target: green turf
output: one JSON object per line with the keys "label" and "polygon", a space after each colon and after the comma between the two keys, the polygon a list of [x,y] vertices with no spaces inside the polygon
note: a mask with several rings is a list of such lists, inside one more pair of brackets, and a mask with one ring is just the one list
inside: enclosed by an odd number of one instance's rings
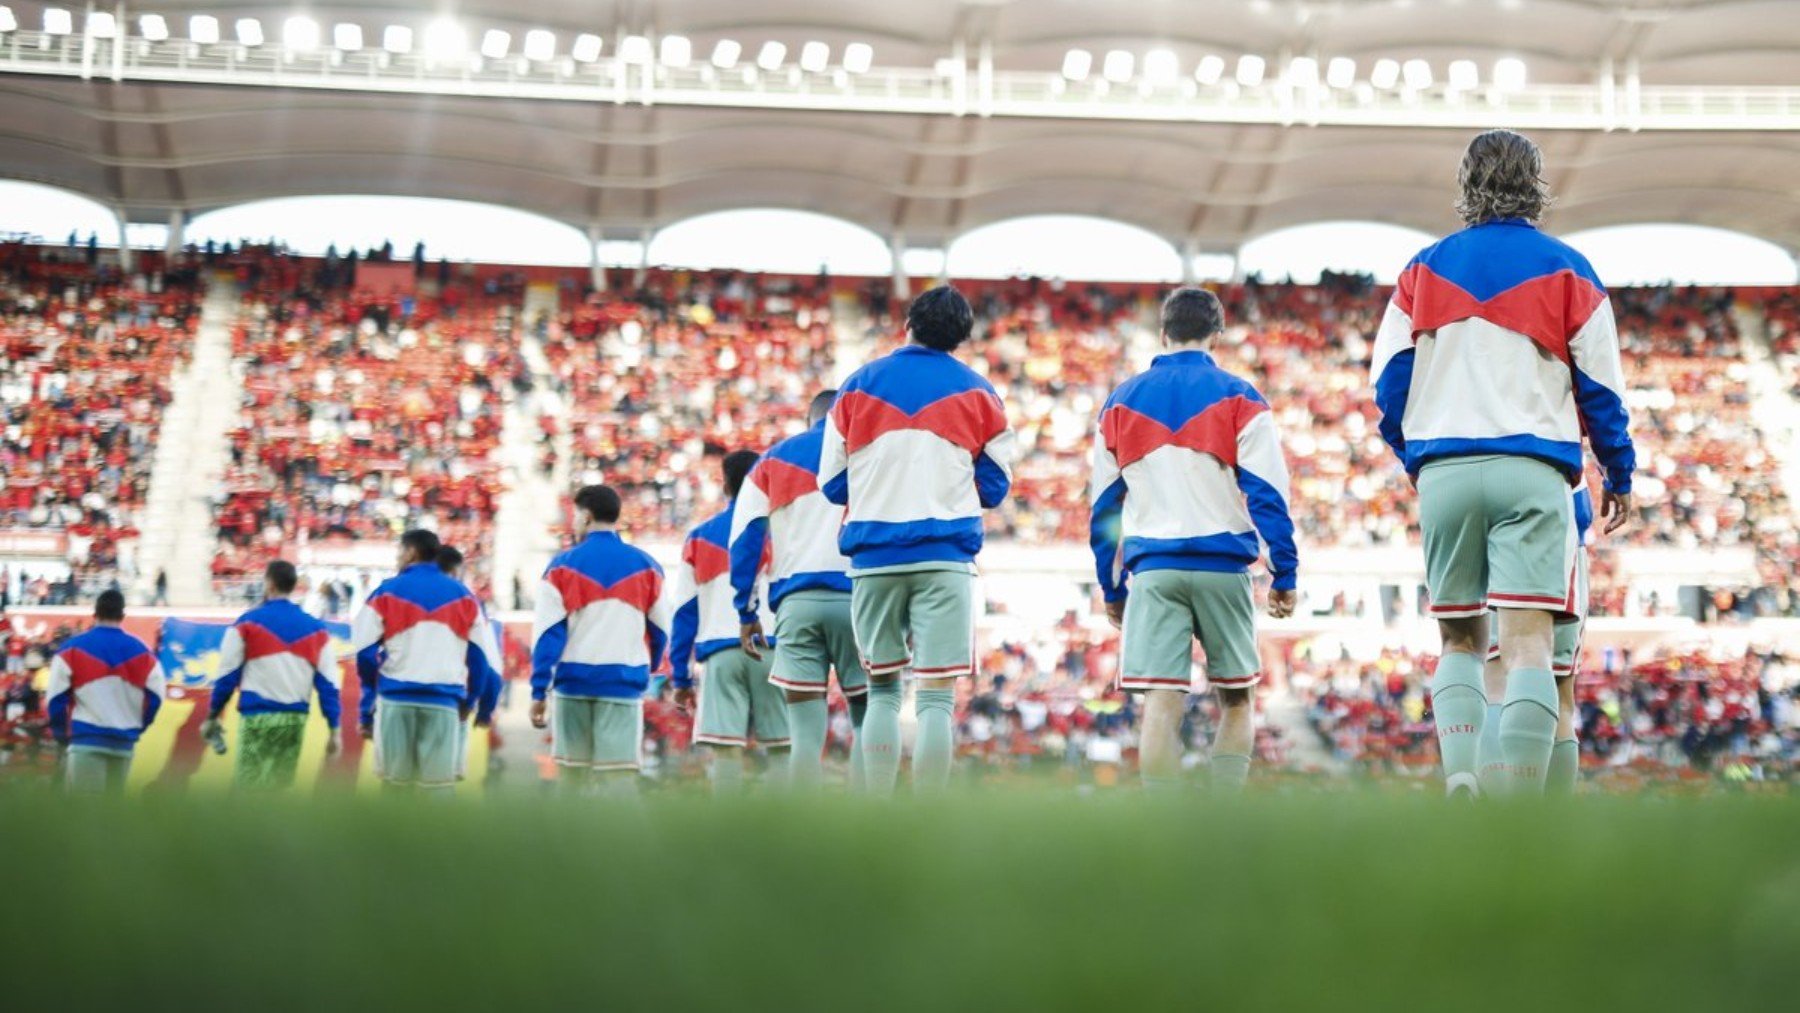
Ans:
{"label": "green turf", "polygon": [[1350,794],[1237,801],[995,791],[931,803],[663,797],[635,807],[521,796],[436,806],[346,796],[274,801],[164,797],[85,803],[42,794],[0,794],[0,850],[7,880],[0,922],[7,1010],[657,1009],[863,1010],[868,1009],[1298,1010],[1795,1009],[1800,948],[1800,806],[1785,798],[1581,799],[1563,806],[1459,808],[1434,799]]}

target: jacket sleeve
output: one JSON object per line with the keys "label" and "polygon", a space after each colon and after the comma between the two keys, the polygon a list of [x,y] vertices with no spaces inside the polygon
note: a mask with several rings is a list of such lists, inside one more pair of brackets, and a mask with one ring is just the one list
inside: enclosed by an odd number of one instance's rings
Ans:
{"label": "jacket sleeve", "polygon": [[698,589],[692,564],[692,538],[684,545],[683,554],[674,576],[667,586],[664,608],[670,619],[670,655],[671,677],[677,688],[689,688],[692,684],[690,665],[698,631],[699,615]]}
{"label": "jacket sleeve", "polygon": [[1610,300],[1602,295],[1601,300],[1571,340],[1569,347],[1576,405],[1584,429],[1603,472],[1605,489],[1618,493],[1630,493],[1636,463],[1634,444],[1629,431],[1630,417],[1623,400],[1624,382],[1616,323]]}
{"label": "jacket sleeve", "polygon": [[654,579],[650,610],[646,616],[646,644],[649,656],[649,669],[653,672],[662,667],[669,645],[672,615],[665,590],[665,578],[661,566],[651,563]]}
{"label": "jacket sleeve", "polygon": [[824,428],[818,477],[821,492],[831,502],[840,506],[848,506],[848,452],[844,433],[848,430],[848,405],[841,392],[827,417]]}
{"label": "jacket sleeve", "polygon": [[476,722],[485,725],[490,720],[498,699],[501,679],[500,670],[500,653],[496,642],[494,626],[483,608],[471,632],[466,650],[467,684],[466,704],[473,708]]}
{"label": "jacket sleeve", "polygon": [[167,689],[166,677],[163,668],[151,655],[151,666],[145,682],[145,690],[143,716],[143,727],[148,728],[154,721],[161,708]]}
{"label": "jacket sleeve", "polygon": [[74,697],[71,671],[63,655],[59,652],[50,661],[47,691],[47,709],[52,735],[60,743],[66,743],[70,737]]}
{"label": "jacket sleeve", "polygon": [[365,604],[353,621],[352,628],[351,649],[354,655],[361,692],[359,703],[359,719],[366,725],[373,718],[380,673],[382,644],[384,637],[384,622],[380,613],[375,607],[374,599],[382,593],[378,590]]}
{"label": "jacket sleeve", "polygon": [[1371,368],[1379,419],[1378,428],[1384,440],[1405,466],[1407,460],[1403,424],[1412,378],[1415,350],[1411,313],[1412,299],[1411,274],[1403,274],[1392,299],[1386,309],[1375,339]]}
{"label": "jacket sleeve", "polygon": [[1018,455],[1017,437],[1007,418],[1004,404],[990,385],[986,391],[991,398],[992,434],[975,458],[974,469],[978,500],[982,509],[993,509],[1001,505],[1009,494],[1012,481],[1012,466]]}
{"label": "jacket sleeve", "polygon": [[530,686],[533,701],[545,699],[551,685],[556,665],[561,661],[569,636],[567,611],[560,590],[549,577],[556,564],[552,563],[540,583],[536,594]]}
{"label": "jacket sleeve", "polygon": [[334,644],[327,638],[320,651],[313,678],[313,684],[321,714],[330,729],[336,730],[341,724],[341,671]]}
{"label": "jacket sleeve", "polygon": [[245,657],[243,639],[237,624],[233,623],[225,632],[220,647],[219,667],[220,675],[214,682],[209,705],[209,717],[216,717],[221,714],[240,685]]}
{"label": "jacket sleeve", "polygon": [[1091,474],[1089,491],[1090,513],[1090,543],[1095,559],[1095,571],[1104,600],[1113,602],[1125,597],[1127,590],[1123,568],[1122,515],[1128,490],[1114,451],[1108,442],[1105,432],[1106,414],[1103,410],[1096,425],[1091,456]]}
{"label": "jacket sleeve", "polygon": [[747,624],[759,620],[757,585],[768,543],[769,503],[766,485],[768,472],[764,465],[766,458],[751,471],[734,504],[731,521],[729,543],[730,581],[733,591],[733,601],[741,623]]}
{"label": "jacket sleeve", "polygon": [[1242,414],[1237,437],[1237,483],[1246,500],[1251,518],[1268,558],[1275,590],[1292,590],[1296,587],[1298,559],[1294,525],[1289,512],[1289,474],[1271,412],[1266,404],[1259,401],[1248,401],[1239,409]]}

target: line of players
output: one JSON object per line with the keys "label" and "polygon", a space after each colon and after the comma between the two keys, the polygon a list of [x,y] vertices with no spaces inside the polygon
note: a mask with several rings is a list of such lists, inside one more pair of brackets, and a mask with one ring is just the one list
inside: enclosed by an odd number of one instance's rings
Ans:
{"label": "line of players", "polygon": [[[813,400],[807,429],[759,455],[741,450],[723,461],[728,507],[689,533],[675,579],[618,534],[620,497],[602,485],[578,492],[579,543],[551,561],[538,591],[532,655],[532,724],[552,728],[553,755],[570,783],[634,791],[642,737],[642,696],[667,652],[679,705],[692,710],[717,791],[738,786],[746,744],[788,750],[791,782],[818,785],[830,677],[850,699],[856,732],[852,781],[878,796],[893,792],[901,762],[901,675],[915,680],[914,788],[941,789],[951,774],[955,678],[974,674],[974,576],[984,512],[1006,499],[1017,442],[995,388],[952,354],[972,335],[973,312],[954,287],[927,290],[907,308],[907,343]],[[1627,522],[1634,459],[1611,305],[1591,265],[1535,225],[1548,200],[1540,151],[1520,134],[1494,130],[1474,138],[1458,173],[1466,228],[1421,252],[1403,273],[1377,335],[1372,374],[1381,431],[1419,493],[1428,587],[1444,643],[1431,691],[1449,793],[1532,793],[1573,783],[1575,762],[1570,683],[1586,605],[1584,544],[1593,512],[1584,487],[1584,436],[1601,468],[1608,533]],[[1268,403],[1251,384],[1220,369],[1206,351],[1226,326],[1217,297],[1184,287],[1162,306],[1163,354],[1110,395],[1098,416],[1091,481],[1091,543],[1108,616],[1122,628],[1121,687],[1145,694],[1139,765],[1149,788],[1178,782],[1180,724],[1197,638],[1223,713],[1209,763],[1215,783],[1234,790],[1247,778],[1254,732],[1251,690],[1260,679],[1250,567],[1267,558],[1271,616],[1292,614],[1299,563],[1283,456]],[[383,781],[441,791],[454,783],[467,715],[486,723],[499,685],[493,631],[473,593],[441,568],[436,536],[417,530],[403,536],[400,574],[376,588],[352,629],[365,713]],[[323,627],[290,603],[293,569],[270,567],[268,601],[233,624],[213,716],[240,684],[247,742],[240,768],[291,767],[311,690],[335,729],[336,695]],[[162,678],[145,648],[116,628],[123,599],[102,597],[96,629],[65,646],[53,665],[52,712],[71,745],[71,781],[106,783],[155,708]]]}

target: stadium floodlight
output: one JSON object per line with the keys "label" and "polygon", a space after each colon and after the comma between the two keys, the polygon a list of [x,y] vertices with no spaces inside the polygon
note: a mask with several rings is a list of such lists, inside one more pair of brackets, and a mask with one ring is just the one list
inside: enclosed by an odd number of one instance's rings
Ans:
{"label": "stadium floodlight", "polygon": [[1371,72],[1370,79],[1371,85],[1378,89],[1391,89],[1398,83],[1401,72],[1400,64],[1394,59],[1383,58],[1376,62]]}
{"label": "stadium floodlight", "polygon": [[1131,52],[1124,50],[1112,50],[1105,55],[1102,65],[1102,75],[1106,80],[1116,83],[1122,83],[1131,80],[1135,65],[1135,57]]}
{"label": "stadium floodlight", "polygon": [[466,30],[457,22],[448,18],[438,18],[427,25],[423,37],[423,48],[428,59],[449,60],[462,56],[468,49],[468,36]]}
{"label": "stadium floodlight", "polygon": [[1326,71],[1326,82],[1330,87],[1338,89],[1349,89],[1355,83],[1356,64],[1353,58],[1346,57],[1336,57],[1329,61]]}
{"label": "stadium floodlight", "polygon": [[152,42],[161,42],[169,38],[169,32],[167,22],[163,15],[156,14],[146,14],[139,17],[139,31],[145,40]]}
{"label": "stadium floodlight", "polygon": [[346,52],[353,52],[360,51],[364,45],[364,38],[361,26],[353,23],[339,23],[334,26],[333,33],[333,45],[339,50]]}
{"label": "stadium floodlight", "polygon": [[760,49],[756,59],[756,65],[763,70],[772,72],[780,68],[785,59],[786,53],[786,48],[784,44],[776,41],[767,41]]}
{"label": "stadium floodlight", "polygon": [[867,73],[872,68],[873,50],[871,44],[858,42],[847,45],[844,51],[842,63],[844,69],[850,73],[857,74]]}
{"label": "stadium floodlight", "polygon": [[1451,90],[1466,91],[1473,90],[1479,86],[1479,72],[1476,64],[1473,60],[1461,59],[1452,62],[1448,67],[1447,82]]}
{"label": "stadium floodlight", "polygon": [[1091,72],[1093,63],[1093,57],[1091,53],[1082,49],[1071,49],[1066,53],[1062,65],[1062,75],[1070,81],[1082,81],[1088,78]]}
{"label": "stadium floodlight", "polygon": [[9,6],[0,5],[0,33],[16,31],[18,24],[15,15]]}
{"label": "stadium floodlight", "polygon": [[709,60],[713,66],[720,69],[729,69],[736,66],[742,54],[742,47],[740,43],[731,39],[721,39],[716,43]]}
{"label": "stadium floodlight", "polygon": [[382,40],[382,48],[389,53],[400,55],[410,53],[413,47],[413,33],[410,27],[402,25],[389,25],[384,30]]}
{"label": "stadium floodlight", "polygon": [[197,15],[190,17],[188,24],[188,37],[193,43],[208,45],[219,43],[220,38],[220,26],[216,17],[209,15]]}
{"label": "stadium floodlight", "polygon": [[802,46],[798,62],[802,70],[808,73],[823,73],[829,65],[830,53],[829,45],[821,41],[808,41]]}
{"label": "stadium floodlight", "polygon": [[309,52],[318,48],[321,40],[321,31],[319,23],[310,17],[296,15],[288,18],[283,23],[282,37],[283,43],[288,49],[303,52]]}
{"label": "stadium floodlight", "polygon": [[1287,82],[1295,87],[1312,88],[1319,84],[1320,76],[1318,61],[1311,56],[1299,56],[1290,60],[1286,75]]}
{"label": "stadium floodlight", "polygon": [[1238,61],[1235,78],[1238,83],[1245,87],[1254,87],[1262,82],[1266,69],[1266,62],[1263,57],[1253,54],[1244,54]]}
{"label": "stadium floodlight", "polygon": [[658,61],[669,68],[685,68],[692,62],[692,43],[685,35],[666,35],[660,39]]}
{"label": "stadium floodlight", "polygon": [[1493,68],[1492,80],[1495,87],[1503,92],[1511,92],[1523,89],[1527,81],[1527,71],[1525,63],[1518,58],[1508,57],[1497,60]]}
{"label": "stadium floodlight", "polygon": [[43,15],[44,32],[49,35],[56,36],[62,36],[71,35],[73,28],[73,20],[71,12],[65,8],[49,7],[44,10]]}
{"label": "stadium floodlight", "polygon": [[87,34],[95,38],[113,38],[117,31],[117,22],[114,13],[103,11],[95,11],[88,14],[85,25]]}
{"label": "stadium floodlight", "polygon": [[542,29],[532,29],[525,34],[522,49],[523,55],[529,60],[537,62],[547,62],[554,59],[556,50],[556,37],[553,31]]}
{"label": "stadium floodlight", "polygon": [[596,62],[600,57],[602,50],[602,38],[596,34],[584,33],[578,35],[571,47],[571,57],[578,62],[587,63]]}
{"label": "stadium floodlight", "polygon": [[1209,86],[1217,84],[1222,78],[1226,65],[1225,61],[1222,57],[1215,54],[1209,54],[1201,58],[1196,68],[1194,76],[1198,83]]}
{"label": "stadium floodlight", "polygon": [[1172,85],[1180,74],[1179,61],[1177,56],[1172,50],[1160,48],[1147,52],[1143,61],[1144,76],[1150,83],[1158,85]]}
{"label": "stadium floodlight", "polygon": [[248,47],[254,47],[261,46],[265,40],[262,26],[259,20],[254,18],[239,18],[234,25],[234,29],[237,41],[242,45]]}
{"label": "stadium floodlight", "polygon": [[629,64],[649,64],[654,58],[654,47],[647,36],[639,35],[631,35],[621,38],[618,49],[618,58]]}
{"label": "stadium floodlight", "polygon": [[511,36],[508,31],[497,29],[489,29],[483,34],[479,48],[480,54],[485,58],[491,60],[499,60],[504,58],[510,50],[511,44]]}
{"label": "stadium floodlight", "polygon": [[1402,67],[1402,78],[1407,88],[1414,90],[1423,90],[1431,87],[1434,81],[1433,74],[1430,64],[1424,59],[1408,59]]}

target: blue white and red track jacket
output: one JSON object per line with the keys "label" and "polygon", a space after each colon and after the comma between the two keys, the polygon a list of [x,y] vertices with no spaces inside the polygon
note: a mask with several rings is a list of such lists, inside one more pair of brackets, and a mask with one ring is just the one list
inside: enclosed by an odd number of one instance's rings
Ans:
{"label": "blue white and red track jacket", "polygon": [[130,753],[143,730],[153,722],[162,702],[166,687],[164,673],[153,652],[143,641],[115,626],[98,626],[67,641],[52,657],[48,687],[48,711],[52,733],[57,740],[71,745]]}
{"label": "blue white and red track jacket", "polygon": [[[671,676],[677,688],[692,686],[691,663],[702,662],[722,651],[739,646],[739,616],[734,602],[728,541],[736,502],[694,528],[684,542],[681,561],[667,591],[672,623],[670,646]],[[773,631],[773,619],[764,610],[757,615],[765,631]],[[759,588],[755,597],[761,597],[764,590]]]}
{"label": "blue white and red track jacket", "polygon": [[758,462],[748,476],[731,512],[730,575],[740,623],[754,622],[759,616],[758,579],[767,569],[769,609],[775,610],[789,593],[806,590],[850,591],[849,560],[839,549],[838,539],[846,511],[826,498],[819,488],[818,472],[826,425],[823,419],[809,429],[777,443]]}
{"label": "blue white and red track jacket", "polygon": [[1205,350],[1189,349],[1158,356],[1148,370],[1122,384],[1102,406],[1093,451],[1090,534],[1100,586],[1108,602],[1126,594],[1124,574],[1161,569],[1244,572],[1267,551],[1274,589],[1293,589],[1299,561],[1288,503],[1288,472],[1267,402],[1249,383],[1219,368]]}
{"label": "blue white and red track jacket", "polygon": [[624,542],[614,531],[592,531],[575,546],[554,558],[545,572],[537,594],[531,683],[533,700],[541,700],[552,690],[561,696],[634,700],[645,693],[651,673],[662,664],[670,622],[664,599],[664,576],[661,567],[645,552]]}
{"label": "blue white and red track jacket", "polygon": [[460,708],[482,695],[499,673],[499,652],[479,601],[469,589],[431,564],[414,564],[376,587],[352,625],[352,646],[364,691],[363,716],[367,721],[376,698],[398,702]]}
{"label": "blue white and red track jacket", "polygon": [[320,712],[331,729],[340,726],[340,671],[326,625],[288,599],[276,597],[244,613],[226,630],[221,647],[220,676],[214,684],[209,711],[217,715],[241,688],[238,709],[242,715],[283,712],[307,713],[313,693],[317,693]]}

